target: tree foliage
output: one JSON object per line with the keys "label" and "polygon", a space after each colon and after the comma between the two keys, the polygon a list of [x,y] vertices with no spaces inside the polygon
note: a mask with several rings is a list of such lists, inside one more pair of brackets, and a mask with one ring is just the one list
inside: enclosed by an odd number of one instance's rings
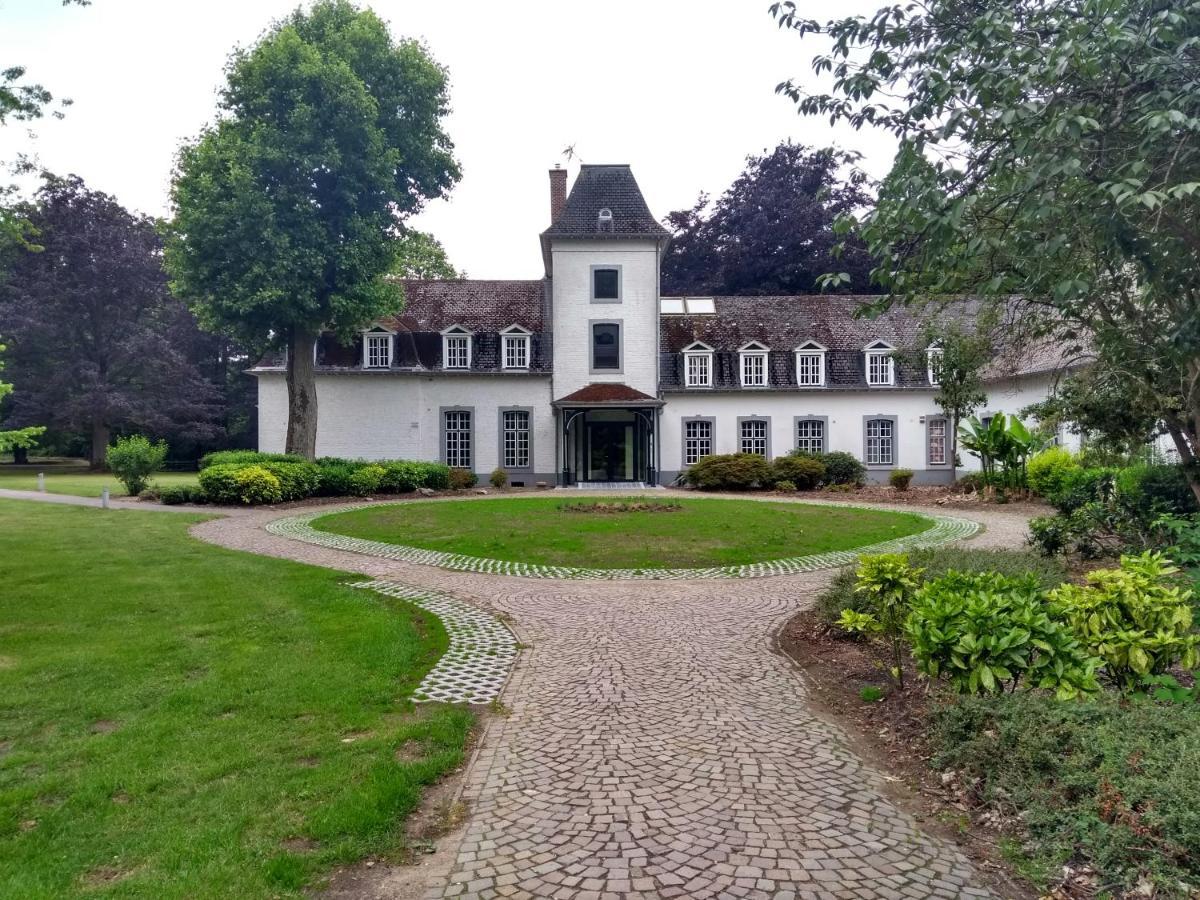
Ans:
{"label": "tree foliage", "polygon": [[0,331],[8,336],[12,379],[18,388],[13,404],[13,422],[20,425],[44,424],[57,430],[90,432],[92,463],[101,464],[112,430],[132,428],[159,436],[211,441],[221,434],[213,419],[220,413],[220,394],[201,373],[190,355],[199,331],[184,305],[170,296],[161,264],[161,243],[153,220],[129,213],[111,196],[88,189],[78,177],[48,178],[32,202],[20,210],[38,231],[41,251],[18,250],[6,280],[0,284]]}
{"label": "tree foliage", "polygon": [[456,279],[466,277],[451,264],[442,244],[431,234],[406,227],[396,245],[396,255],[390,270],[390,274],[404,278],[423,279]]}
{"label": "tree foliage", "polygon": [[994,344],[986,317],[971,324],[960,318],[943,317],[934,320],[926,329],[925,348],[934,348],[929,358],[917,361],[929,364],[937,379],[937,391],[933,399],[949,421],[949,459],[952,481],[957,470],[958,432],[960,424],[988,400],[983,378],[985,371],[994,356]]}
{"label": "tree foliage", "polygon": [[702,194],[693,208],[670,213],[664,221],[674,236],[662,265],[663,294],[798,294],[818,291],[817,278],[833,269],[846,274],[837,289],[858,293],[869,292],[871,261],[860,241],[852,238],[839,253],[834,251],[840,241],[833,224],[842,215],[859,211],[869,203],[864,174],[855,167],[858,156],[831,148],[814,149],[787,141],[760,156],[749,156],[745,170],[711,206],[708,197]]}
{"label": "tree foliage", "polygon": [[[8,429],[0,428],[0,452],[21,449],[27,449],[35,445],[36,440],[45,430],[44,426],[26,426],[22,428]],[[13,388],[12,384],[0,381],[0,404],[12,394]],[[0,344],[0,357],[4,351],[4,345]],[[0,372],[4,368],[2,359],[0,359]]]}
{"label": "tree foliage", "polygon": [[255,46],[232,54],[220,103],[220,119],[180,153],[172,190],[175,215],[166,254],[174,289],[190,301],[205,326],[232,334],[251,347],[273,341],[287,346],[289,399],[288,450],[311,458],[315,451],[317,404],[311,349],[320,330],[329,329],[346,336],[402,305],[399,287],[386,279],[397,258],[400,221],[432,198],[442,196],[460,177],[442,121],[447,111],[447,75],[416,40],[393,41],[382,19],[343,0],[319,0],[309,11],[299,10],[276,24]]}
{"label": "tree foliage", "polygon": [[781,26],[828,38],[833,48],[812,60],[815,71],[833,76],[832,92],[809,95],[789,82],[779,86],[808,114],[889,131],[900,140],[900,151],[873,210],[862,216],[854,230],[880,262],[873,274],[895,299],[909,301],[931,294],[974,294],[995,298],[1019,297],[1030,323],[1066,342],[1090,346],[1104,367],[1123,376],[1129,402],[1165,424],[1189,470],[1194,490],[1200,495],[1195,457],[1200,426],[1200,81],[1200,2],[1151,0],[982,0],[976,3],[935,0],[822,23],[803,19],[790,2],[771,7]]}

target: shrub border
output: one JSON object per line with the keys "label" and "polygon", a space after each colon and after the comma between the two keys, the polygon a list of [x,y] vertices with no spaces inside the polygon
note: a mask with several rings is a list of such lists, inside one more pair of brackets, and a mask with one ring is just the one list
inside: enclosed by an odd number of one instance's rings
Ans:
{"label": "shrub border", "polygon": [[[919,514],[933,523],[930,528],[912,535],[850,549],[733,566],[652,569],[636,568],[607,569],[541,565],[470,556],[333,534],[312,528],[312,522],[318,518],[369,507],[401,504],[358,504],[332,509],[328,507],[273,520],[265,526],[271,534],[325,547],[381,558],[466,572],[548,579],[597,580],[689,580],[757,578],[801,573],[840,567],[853,563],[861,554],[896,552],[951,543],[974,536],[982,527],[976,521],[950,516]],[[816,503],[809,501],[807,505],[846,508],[849,504]],[[878,511],[876,507],[857,505],[850,508]]]}

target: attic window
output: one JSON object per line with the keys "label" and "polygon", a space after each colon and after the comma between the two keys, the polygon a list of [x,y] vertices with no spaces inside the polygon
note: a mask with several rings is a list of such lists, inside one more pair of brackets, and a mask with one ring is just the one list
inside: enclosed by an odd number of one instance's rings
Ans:
{"label": "attic window", "polygon": [[895,361],[893,356],[894,348],[885,342],[878,341],[864,349],[867,384],[871,386],[891,386],[895,384]]}
{"label": "attic window", "polygon": [[502,364],[504,369],[514,369],[523,370],[529,368],[530,346],[530,333],[519,326],[514,325],[502,332]]}
{"label": "attic window", "polygon": [[363,335],[363,367],[368,368],[387,368],[391,367],[392,347],[392,334],[384,332],[368,332]]}
{"label": "attic window", "polygon": [[607,208],[602,208],[598,211],[597,220],[597,232],[612,232],[613,228],[613,215],[611,209]]}
{"label": "attic window", "polygon": [[825,360],[826,348],[812,341],[808,341],[797,348],[795,352],[797,385],[803,387],[825,386]]}
{"label": "attic window", "polygon": [[466,329],[459,326],[454,326],[442,332],[443,338],[443,368],[448,369],[469,369],[471,365],[471,335]]}
{"label": "attic window", "polygon": [[741,347],[739,351],[740,361],[741,383],[742,387],[768,387],[767,363],[768,357],[768,347],[755,341]]}

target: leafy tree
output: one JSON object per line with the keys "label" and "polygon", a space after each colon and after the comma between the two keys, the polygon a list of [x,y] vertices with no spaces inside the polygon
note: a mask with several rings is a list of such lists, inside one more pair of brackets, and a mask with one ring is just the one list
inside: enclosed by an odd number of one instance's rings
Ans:
{"label": "leafy tree", "polygon": [[791,294],[816,292],[818,277],[836,266],[843,275],[836,288],[855,293],[869,293],[871,261],[860,241],[848,240],[841,251],[834,251],[840,240],[833,227],[839,216],[861,210],[871,201],[865,189],[866,175],[854,167],[858,155],[834,149],[814,149],[787,141],[761,156],[749,156],[745,170],[709,209],[708,197],[702,194],[693,209],[671,212],[664,221],[674,236],[663,263],[662,281],[665,294]]}
{"label": "leafy tree", "polygon": [[289,411],[286,449],[310,458],[315,454],[317,403],[312,347],[321,330],[329,329],[344,337],[402,306],[401,288],[386,278],[397,258],[400,222],[430,198],[442,196],[461,177],[441,121],[447,111],[447,76],[416,40],[393,41],[384,23],[372,12],[359,10],[345,0],[320,0],[307,12],[299,10],[275,25],[255,47],[232,54],[220,103],[221,119],[181,152],[171,192],[176,212],[165,256],[176,293],[188,299],[206,327],[231,334],[249,347],[273,342],[286,347]]}
{"label": "leafy tree", "polygon": [[1192,488],[1200,498],[1200,265],[1200,97],[1195,75],[1200,69],[1200,2],[1152,0],[981,0],[973,4],[933,0],[821,23],[797,16],[794,3],[776,3],[771,10],[781,26],[828,39],[832,50],[813,59],[815,69],[833,74],[832,92],[808,95],[789,82],[780,86],[808,114],[889,131],[901,141],[898,157],[874,207],[853,229],[880,263],[873,274],[896,301],[912,302],[927,294],[975,294],[992,298],[1018,297],[1027,319],[1069,345],[1090,346],[1106,370],[1123,373],[1129,403],[1164,424],[1186,465]]}
{"label": "leafy tree", "polygon": [[949,423],[951,481],[956,480],[958,443],[958,432],[960,424],[986,402],[987,396],[983,380],[984,371],[994,357],[994,346],[982,322],[972,328],[959,319],[943,318],[927,328],[925,347],[936,348],[928,360],[920,359],[917,364],[930,364],[937,377],[938,389],[934,399]]}
{"label": "leafy tree", "polygon": [[465,277],[450,262],[442,244],[430,234],[413,229],[405,229],[397,244],[396,257],[390,269],[390,274],[405,278],[424,279],[456,279]]}
{"label": "leafy tree", "polygon": [[[27,450],[35,444],[36,440],[46,429],[41,426],[25,426],[27,427],[5,430],[0,427],[0,452]],[[0,402],[11,395],[13,388],[11,384],[0,381]],[[4,346],[0,343],[0,354],[4,353]],[[0,359],[0,371],[3,371],[3,363]]]}
{"label": "leafy tree", "polygon": [[185,307],[169,295],[161,262],[161,243],[153,220],[128,213],[112,196],[89,190],[78,177],[48,178],[32,203],[20,210],[38,231],[41,251],[19,250],[0,292],[0,331],[9,336],[12,379],[18,388],[12,408],[15,424],[43,423],[59,431],[86,431],[90,436],[92,465],[102,465],[112,430],[132,427],[155,435],[210,440],[221,434],[213,419],[219,412],[219,394],[187,355],[197,330]]}

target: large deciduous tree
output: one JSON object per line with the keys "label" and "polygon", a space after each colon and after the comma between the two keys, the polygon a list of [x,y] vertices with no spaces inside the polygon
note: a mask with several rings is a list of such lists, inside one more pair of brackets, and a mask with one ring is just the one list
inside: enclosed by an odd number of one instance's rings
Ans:
{"label": "large deciduous tree", "polygon": [[823,23],[802,19],[791,2],[771,7],[781,26],[824,36],[833,49],[813,59],[816,71],[833,75],[832,92],[810,95],[790,83],[779,86],[808,114],[893,132],[901,149],[873,210],[862,217],[856,229],[880,263],[874,277],[900,302],[928,295],[971,293],[1022,304],[1026,321],[1094,353],[1109,376],[1098,384],[1122,383],[1128,402],[1163,425],[1180,453],[1193,489],[1200,499],[1200,105],[1200,3],[1196,0],[978,0],[931,0]]}
{"label": "large deciduous tree", "polygon": [[83,431],[91,436],[91,464],[101,466],[113,429],[135,429],[159,436],[205,441],[218,437],[219,393],[187,354],[194,347],[197,328],[184,304],[170,296],[161,262],[161,243],[154,221],[127,212],[112,196],[89,190],[78,177],[48,178],[34,200],[19,211],[36,230],[40,250],[17,250],[6,278],[0,285],[0,332],[7,336],[9,374],[17,390],[12,399],[12,421],[19,425],[43,424],[59,431]]}
{"label": "large deciduous tree", "polygon": [[[45,430],[44,426],[27,426],[20,428],[8,428],[4,422],[0,420],[0,452],[12,451],[19,457],[22,452],[27,450],[35,444],[36,440]],[[12,394],[13,388],[11,384],[0,381],[0,405]],[[2,357],[4,350],[4,345],[0,344],[0,357]],[[3,360],[0,358],[0,372],[3,372]]]}
{"label": "large deciduous tree", "polygon": [[837,289],[861,294],[870,291],[869,273],[873,265],[861,242],[849,240],[842,251],[834,253],[841,240],[833,228],[839,216],[864,209],[870,202],[863,173],[855,167],[856,155],[834,149],[814,149],[787,141],[768,152],[748,158],[745,170],[713,204],[702,194],[694,208],[669,213],[664,222],[674,235],[662,268],[663,294],[801,294],[817,292],[819,277],[833,269],[846,276],[837,283]]}
{"label": "large deciduous tree", "polygon": [[188,299],[206,327],[228,332],[252,347],[272,342],[287,348],[288,424],[286,450],[311,457],[315,454],[317,404],[313,348],[320,331],[329,329],[345,337],[402,305],[401,287],[386,278],[396,260],[401,220],[449,190],[461,176],[441,121],[447,112],[447,73],[413,40],[394,41],[380,18],[343,0],[320,0],[308,12],[298,11],[275,25],[254,47],[231,55],[218,121],[180,154],[172,191],[175,215],[166,257],[177,294]]}

